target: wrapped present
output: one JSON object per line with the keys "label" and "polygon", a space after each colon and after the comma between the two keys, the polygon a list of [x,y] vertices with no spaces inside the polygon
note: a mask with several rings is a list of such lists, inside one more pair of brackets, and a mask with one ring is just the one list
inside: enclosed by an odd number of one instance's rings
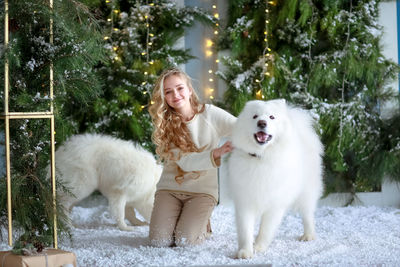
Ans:
{"label": "wrapped present", "polygon": [[0,267],[54,267],[72,267],[72,266],[76,267],[76,257],[74,253],[57,249],[45,249],[42,253],[35,255],[27,256],[19,255],[15,254],[10,251],[0,251]]}

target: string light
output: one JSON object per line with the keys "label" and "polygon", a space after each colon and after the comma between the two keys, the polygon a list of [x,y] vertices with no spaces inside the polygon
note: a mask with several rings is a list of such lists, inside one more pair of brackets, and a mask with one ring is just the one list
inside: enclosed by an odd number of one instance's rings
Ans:
{"label": "string light", "polygon": [[273,6],[277,5],[276,1],[266,1],[265,4],[266,5],[265,12],[265,20],[264,41],[264,45],[265,45],[262,58],[263,66],[262,74],[260,79],[255,79],[255,82],[260,85],[259,86],[260,89],[256,92],[256,98],[259,99],[264,99],[265,97],[262,92],[262,82],[265,78],[266,77],[270,77],[271,75],[270,71],[268,69],[270,65],[269,64],[270,59],[271,61],[271,56],[270,52],[272,52],[271,47],[270,49],[268,40],[269,36],[269,31],[268,27],[270,22],[269,17],[270,10],[269,9],[270,5]]}
{"label": "string light", "polygon": [[[154,60],[150,59],[150,50],[153,45],[154,34],[150,32],[151,26],[150,28],[151,14],[151,9],[156,5],[151,1],[146,0],[146,4],[147,8],[143,10],[146,12],[144,16],[145,20],[146,32],[146,50],[142,52],[141,51],[141,55],[146,57],[146,65],[147,69],[152,65],[154,64]],[[143,87],[144,86],[149,83],[148,82],[149,76],[149,72],[145,70],[143,73],[144,75],[146,80],[142,82]],[[150,92],[144,91],[143,90],[143,95],[146,95]],[[140,109],[144,109],[147,105],[142,105]],[[149,104],[153,104],[152,100]]]}
{"label": "string light", "polygon": [[[215,78],[214,80],[215,70],[216,64],[219,63],[219,59],[214,58],[215,55],[213,51],[215,45],[211,38],[207,38],[205,41],[205,57],[210,59],[210,62],[211,66],[208,71],[208,80],[209,86],[206,86],[205,89],[204,95],[211,100],[215,99],[214,95],[215,91],[214,87],[215,85]],[[213,32],[214,36],[219,34],[218,27],[219,29],[219,22],[220,16],[218,12],[217,4],[217,0],[214,0],[211,6],[212,7],[211,11],[214,19],[215,20]]]}

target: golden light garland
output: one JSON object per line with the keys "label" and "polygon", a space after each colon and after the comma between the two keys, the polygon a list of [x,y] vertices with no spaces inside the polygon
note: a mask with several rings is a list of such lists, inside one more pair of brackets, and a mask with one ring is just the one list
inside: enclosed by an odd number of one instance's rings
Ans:
{"label": "golden light garland", "polygon": [[[211,38],[207,38],[205,41],[205,57],[207,58],[211,58],[211,66],[208,71],[208,86],[206,86],[205,92],[205,96],[212,100],[215,98],[215,88],[214,90],[215,84],[215,75],[216,69],[215,65],[219,62],[219,60],[215,58],[214,47],[214,43]],[[219,26],[219,16],[218,9],[216,3],[215,3],[213,4],[212,5],[212,12],[213,16],[216,21],[214,25],[213,34],[218,36],[219,32],[218,30]]]}
{"label": "golden light garland", "polygon": [[270,19],[269,21],[270,6],[275,6],[277,2],[273,1],[266,1],[265,6],[265,20],[264,41],[264,46],[263,57],[262,61],[263,67],[261,78],[255,80],[259,85],[259,89],[256,93],[256,98],[259,99],[264,99],[265,97],[262,91],[262,82],[265,78],[266,77],[270,77],[271,75],[270,70],[269,72],[270,65],[269,65],[272,60],[271,51],[272,51],[269,46],[269,38],[270,34],[269,31],[269,27]]}

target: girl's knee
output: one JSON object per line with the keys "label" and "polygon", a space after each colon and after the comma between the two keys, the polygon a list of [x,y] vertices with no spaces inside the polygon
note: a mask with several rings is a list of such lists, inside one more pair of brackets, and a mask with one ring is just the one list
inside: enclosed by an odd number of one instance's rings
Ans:
{"label": "girl's knee", "polygon": [[203,234],[199,235],[189,234],[176,234],[175,238],[175,242],[176,246],[181,247],[185,247],[190,246],[197,245],[201,243],[205,240],[205,235]]}

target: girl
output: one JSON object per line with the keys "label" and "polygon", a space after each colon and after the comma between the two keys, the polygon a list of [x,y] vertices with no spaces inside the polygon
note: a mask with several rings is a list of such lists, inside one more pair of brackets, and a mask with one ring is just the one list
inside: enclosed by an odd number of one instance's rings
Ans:
{"label": "girl", "polygon": [[230,135],[232,127],[237,118],[214,105],[201,104],[192,86],[190,77],[179,69],[173,68],[163,72],[156,82],[152,97],[152,104],[149,110],[154,126],[153,141],[156,145],[156,152],[164,163],[163,173],[158,184],[150,224],[149,237],[152,245],[162,247],[175,245],[179,246],[192,245],[202,242],[206,236],[212,232],[209,222],[210,217],[218,198],[218,188],[217,169],[220,165],[221,156],[233,150],[229,141],[218,148],[218,144],[221,137]]}

